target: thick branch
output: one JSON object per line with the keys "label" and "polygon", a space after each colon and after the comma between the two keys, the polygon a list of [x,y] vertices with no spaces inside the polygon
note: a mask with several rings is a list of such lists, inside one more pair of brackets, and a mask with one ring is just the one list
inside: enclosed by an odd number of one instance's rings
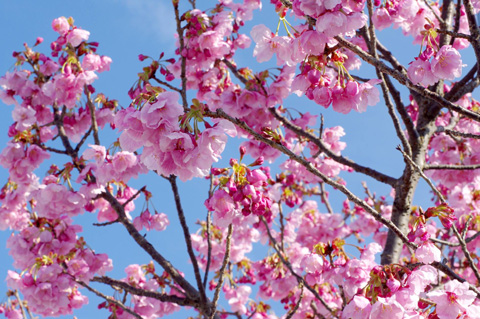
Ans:
{"label": "thick branch", "polygon": [[471,170],[480,169],[480,164],[474,165],[447,165],[449,164],[442,165],[438,164],[440,165],[425,165],[423,168],[423,170],[442,170],[446,169],[459,170]]}
{"label": "thick branch", "polygon": [[198,302],[200,300],[198,291],[173,267],[171,263],[162,256],[136,229],[134,225],[127,218],[124,208],[110,192],[106,192],[101,195],[109,203],[119,216],[118,221],[123,224],[130,235],[137,243],[141,247],[167,272],[178,285],[184,289],[188,298]]}

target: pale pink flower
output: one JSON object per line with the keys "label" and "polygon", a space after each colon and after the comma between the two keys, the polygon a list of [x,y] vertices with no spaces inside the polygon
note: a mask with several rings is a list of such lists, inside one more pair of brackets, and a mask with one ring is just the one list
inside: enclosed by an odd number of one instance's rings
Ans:
{"label": "pale pink flower", "polygon": [[67,42],[71,44],[74,47],[78,47],[83,41],[87,41],[89,37],[90,33],[91,32],[82,29],[76,28],[68,33],[66,39],[67,37]]}
{"label": "pale pink flower", "polygon": [[82,68],[87,71],[95,71],[99,69],[101,65],[101,59],[99,55],[92,53],[90,53],[85,55],[82,61]]}
{"label": "pale pink flower", "polygon": [[94,159],[97,164],[99,164],[103,163],[106,158],[106,150],[104,146],[100,145],[96,145],[88,144],[89,148],[84,151],[83,156],[86,160],[90,160]]}
{"label": "pale pink flower", "polygon": [[429,61],[425,61],[419,58],[416,58],[415,61],[411,62],[407,72],[409,78],[414,85],[419,83],[423,85],[423,86],[427,86],[435,84],[438,80],[437,76],[432,73],[431,66]]}
{"label": "pale pink flower", "polygon": [[48,76],[53,75],[59,69],[59,65],[57,63],[50,59],[49,59],[46,61],[41,65],[40,66],[40,72]]}
{"label": "pale pink flower", "polygon": [[240,285],[233,289],[228,289],[225,293],[225,297],[228,301],[228,302],[231,307],[231,311],[239,313],[241,315],[245,314],[247,311],[246,305],[252,290],[251,287],[244,285]]}
{"label": "pale pink flower", "polygon": [[258,62],[263,62],[267,61],[271,59],[274,53],[278,54],[277,55],[277,64],[280,65],[284,63],[288,65],[292,65],[294,64],[291,59],[291,51],[289,45],[293,39],[285,36],[275,36],[268,27],[262,24],[253,27],[251,31],[251,35],[253,39],[256,43],[254,50],[253,56],[256,57]]}
{"label": "pale pink flower", "polygon": [[23,131],[29,129],[36,121],[36,113],[34,109],[27,105],[19,105],[17,104],[14,109],[12,113],[12,116],[13,120],[17,122],[15,128],[19,131]]}
{"label": "pale pink flower", "polygon": [[100,72],[108,71],[110,70],[110,66],[112,62],[112,60],[110,57],[106,56],[101,56],[101,62],[100,66],[97,71],[97,72],[102,73]]}
{"label": "pale pink flower", "polygon": [[385,8],[381,7],[376,10],[375,11],[372,17],[373,22],[375,26],[378,30],[382,30],[388,27],[393,23],[393,19],[390,15],[389,11]]}
{"label": "pale pink flower", "polygon": [[322,272],[323,268],[323,259],[317,254],[308,254],[303,257],[301,263],[307,273],[312,274],[319,274]]}
{"label": "pale pink flower", "polygon": [[173,129],[177,129],[179,116],[183,114],[183,109],[178,102],[180,95],[176,92],[165,92],[158,95],[156,101],[152,103],[147,103],[142,109],[140,113],[140,118],[143,124],[150,129],[154,129],[158,128],[161,124],[166,123]]}
{"label": "pale pink flower", "polygon": [[68,21],[64,16],[57,18],[52,21],[52,27],[54,31],[58,32],[62,36],[66,34],[70,28],[70,26]]}
{"label": "pale pink flower", "polygon": [[440,319],[455,319],[459,314],[464,312],[473,302],[476,296],[475,292],[469,290],[469,283],[466,281],[462,283],[456,280],[451,280],[445,284],[442,290],[437,290],[429,293],[428,297],[436,303],[436,310],[437,314]]}
{"label": "pale pink flower", "polygon": [[431,63],[431,70],[433,74],[437,77],[441,79],[452,80],[461,76],[462,70],[462,62],[460,53],[454,48],[450,44],[442,46],[433,59]]}
{"label": "pale pink flower", "polygon": [[356,294],[344,309],[341,318],[344,319],[368,319],[371,311],[372,307],[369,300],[362,296]]}
{"label": "pale pink flower", "polygon": [[432,263],[436,261],[439,262],[441,259],[441,252],[432,242],[428,241],[427,241],[420,246],[419,246],[415,252],[415,255],[418,260],[423,263],[428,264]]}
{"label": "pale pink flower", "polygon": [[405,311],[403,307],[393,298],[384,298],[378,297],[377,301],[372,307],[370,315],[370,318],[381,319],[402,319]]}

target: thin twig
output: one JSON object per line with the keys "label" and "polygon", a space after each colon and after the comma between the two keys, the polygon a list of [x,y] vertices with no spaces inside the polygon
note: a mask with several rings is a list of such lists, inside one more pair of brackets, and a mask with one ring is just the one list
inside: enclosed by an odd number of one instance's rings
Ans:
{"label": "thin twig", "polygon": [[91,99],[91,94],[89,90],[87,85],[85,85],[84,88],[84,92],[87,98],[87,105],[89,109],[91,118],[91,125],[93,130],[93,134],[95,145],[100,145],[100,141],[98,133],[98,124],[96,118],[96,112],[95,114],[96,109]]}
{"label": "thin twig", "polygon": [[168,302],[177,304],[183,306],[193,306],[190,300],[186,298],[175,295],[171,295],[141,288],[135,287],[124,281],[118,280],[105,276],[98,277],[97,276],[91,279],[92,282],[97,282],[102,283],[108,285],[112,287],[118,287],[131,294],[134,295],[146,297],[158,300],[164,302]]}
{"label": "thin twig", "polygon": [[325,190],[324,183],[319,183],[320,190],[320,194],[322,202],[326,207],[327,210],[329,214],[333,215],[333,210],[327,197],[327,195]]}
{"label": "thin twig", "polygon": [[450,129],[446,129],[444,130],[446,134],[455,136],[467,138],[480,139],[480,135],[478,134],[467,133],[455,131]]}
{"label": "thin twig", "polygon": [[190,232],[188,227],[183,209],[181,203],[180,196],[176,182],[176,176],[171,174],[168,178],[169,183],[170,182],[176,206],[179,219],[184,235],[185,242],[187,246],[187,251],[193,266],[194,270],[195,277],[200,294],[202,304],[205,303],[207,298],[205,292],[204,286],[203,286],[197,259],[194,253],[191,238]]}
{"label": "thin twig", "polygon": [[397,146],[397,150],[399,150],[411,166],[415,168],[420,175],[427,183],[435,193],[438,197],[441,202],[444,203],[446,202],[445,198],[429,178],[423,173],[422,168],[419,167],[399,146]]}
{"label": "thin twig", "polygon": [[[408,77],[404,74],[387,66],[382,62],[372,56],[363,50],[358,46],[346,40],[340,36],[333,37],[342,45],[358,55],[363,60],[370,64],[382,72],[390,75],[402,84],[413,91],[430,100],[436,102],[441,106],[457,112],[467,117],[476,121],[480,121],[480,114],[464,108],[447,100],[439,94],[417,84],[413,84]],[[480,44],[479,49],[480,51]]]}
{"label": "thin twig", "polygon": [[463,252],[474,274],[477,279],[477,283],[480,283],[480,274],[478,269],[471,255],[466,246],[465,239],[461,236],[456,227],[453,223],[452,228],[459,242]]}
{"label": "thin twig", "polygon": [[146,190],[146,186],[144,186],[133,195],[124,203],[121,205],[124,207],[126,207],[126,205],[135,199],[143,192]]}
{"label": "thin twig", "polygon": [[423,167],[423,170],[475,170],[480,168],[480,164],[472,165],[453,165],[445,164],[431,165],[428,164]]}
{"label": "thin twig", "polygon": [[139,319],[142,319],[142,317],[119,301],[111,297],[106,295],[95,289],[91,287],[82,281],[76,280],[77,283],[84,287],[98,296],[106,300],[107,301],[116,305],[133,316]]}
{"label": "thin twig", "polygon": [[213,319],[216,313],[216,307],[219,299],[220,293],[220,291],[223,285],[224,277],[226,269],[227,266],[230,258],[231,240],[232,235],[233,231],[233,225],[229,223],[228,230],[226,240],[226,250],[223,261],[222,265],[219,272],[219,280],[217,284],[217,286],[214,293],[214,297],[212,301],[211,307],[212,311],[211,314],[210,319]]}
{"label": "thin twig", "polygon": [[272,245],[281,261],[285,265],[292,275],[296,278],[298,283],[303,285],[315,296],[317,300],[321,302],[324,307],[334,316],[334,311],[319,294],[318,292],[305,281],[303,277],[299,275],[294,271],[292,266],[289,261],[287,261],[281,252],[276,241],[273,237],[270,231],[268,224],[262,215],[260,218],[264,225],[267,231],[267,233]]}
{"label": "thin twig", "polygon": [[299,308],[299,307],[304,295],[304,288],[303,283],[300,283],[299,285],[301,289],[300,295],[297,302],[296,303],[293,309],[289,312],[285,318],[286,319],[291,319],[295,314]]}
{"label": "thin twig", "polygon": [[318,138],[313,134],[304,130],[300,127],[294,124],[286,118],[278,113],[278,111],[274,108],[269,108],[270,113],[278,120],[287,128],[293,132],[298,135],[306,138],[316,145],[320,150],[324,152],[327,156],[339,163],[347,166],[351,168],[357,172],[362,173],[375,179],[380,182],[385,183],[392,186],[396,183],[396,179],[394,178],[379,172],[371,168],[360,165],[345,157],[338,155],[331,151],[328,147],[322,140]]}
{"label": "thin twig", "polygon": [[284,223],[283,208],[280,200],[278,203],[279,211],[280,229],[280,247],[282,252],[284,252],[284,234],[285,230]]}
{"label": "thin twig", "polygon": [[[457,274],[445,264],[443,263],[438,262],[434,262],[430,264],[435,268],[441,271],[451,278],[460,281],[461,283],[466,282],[466,280]],[[469,285],[469,289],[473,291],[477,294],[477,298],[480,298],[480,292],[474,285],[470,284]]]}
{"label": "thin twig", "polygon": [[[207,258],[204,277],[203,284],[205,290],[208,280],[208,274],[210,269],[211,261],[212,250],[211,237],[211,212],[207,211],[206,223],[206,227],[207,249]],[[211,198],[213,196],[214,192],[213,193],[214,187],[214,180],[213,182],[214,177],[212,173],[210,173],[210,182],[208,194],[208,198]]]}
{"label": "thin twig", "polygon": [[186,58],[183,54],[185,47],[185,41],[183,33],[183,29],[181,25],[181,19],[179,11],[179,1],[172,1],[174,9],[176,25],[176,31],[178,35],[179,45],[179,53],[181,61],[181,71],[180,78],[182,86],[180,93],[182,97],[182,104],[185,112],[188,110],[187,92],[186,63]]}
{"label": "thin twig", "polygon": [[87,131],[83,136],[82,138],[75,148],[75,150],[77,153],[81,150],[80,149],[86,141],[89,136],[93,130],[93,125],[91,125],[89,129]]}
{"label": "thin twig", "polygon": [[23,318],[26,319],[27,319],[27,316],[24,304],[19,295],[18,290],[15,289],[14,292],[14,294],[17,300],[21,310]]}
{"label": "thin twig", "polygon": [[119,222],[117,218],[116,220],[102,223],[93,223],[94,226],[102,227],[114,224]]}
{"label": "thin twig", "polygon": [[158,83],[165,86],[170,89],[172,90],[180,93],[181,91],[182,90],[173,86],[167,82],[163,81],[159,79],[155,76],[153,76],[152,79],[156,81]]}

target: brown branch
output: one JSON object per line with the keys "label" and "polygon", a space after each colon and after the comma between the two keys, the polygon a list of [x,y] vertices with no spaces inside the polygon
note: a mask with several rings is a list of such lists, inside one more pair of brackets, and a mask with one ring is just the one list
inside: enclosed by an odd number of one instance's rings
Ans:
{"label": "brown branch", "polygon": [[178,35],[179,43],[179,53],[181,61],[181,71],[180,78],[182,86],[180,93],[182,97],[182,102],[184,111],[188,111],[187,93],[186,95],[187,88],[186,67],[186,57],[182,55],[185,48],[185,42],[183,33],[183,29],[181,25],[181,19],[179,11],[179,1],[172,1],[174,9],[176,25],[176,31]]}
{"label": "brown branch", "polygon": [[[449,278],[457,280],[462,283],[466,281],[466,280],[457,274],[450,268],[445,264],[443,263],[438,262],[434,262],[430,264],[435,268],[441,271],[446,274]],[[480,298],[480,292],[474,285],[470,284],[469,285],[469,289],[471,290],[477,294],[477,298]]]}
{"label": "brown branch", "polygon": [[333,210],[327,197],[324,185],[324,183],[319,183],[321,200],[323,200],[322,201],[326,207],[327,210],[329,214],[333,214]]}
{"label": "brown branch", "polygon": [[87,105],[89,109],[91,118],[91,125],[93,130],[93,134],[95,145],[100,145],[100,141],[98,133],[98,125],[95,112],[96,108],[91,99],[91,94],[86,84],[84,87],[84,92],[87,98]]}
{"label": "brown branch", "polygon": [[453,136],[455,136],[467,138],[480,139],[480,135],[478,134],[467,133],[455,131],[451,129],[445,129],[444,127],[442,131],[442,127],[439,127],[438,130],[440,132],[444,131],[447,134]]}
{"label": "brown branch", "polygon": [[117,300],[112,297],[106,295],[95,289],[91,287],[87,284],[81,281],[77,280],[76,281],[77,283],[84,287],[88,290],[107,301],[116,305],[133,316],[139,319],[143,318],[138,314],[126,306],[121,302]]}
{"label": "brown branch", "polygon": [[355,45],[344,39],[340,36],[336,36],[335,39],[342,45],[358,55],[362,59],[382,72],[390,75],[402,84],[413,91],[432,101],[436,102],[441,106],[457,112],[476,121],[480,121],[480,114],[466,109],[447,100],[439,94],[421,86],[413,84],[405,75],[398,71],[390,68],[383,63],[383,62],[376,59],[356,45]]}
{"label": "brown branch", "polygon": [[75,148],[75,152],[77,152],[77,154],[84,143],[85,143],[88,137],[91,133],[93,129],[93,125],[91,125],[89,129],[87,131],[82,137],[82,138]]}
{"label": "brown branch", "polygon": [[392,82],[388,75],[384,75],[383,78],[395,103],[396,110],[400,115],[408,133],[408,135],[412,144],[412,148],[416,144],[417,138],[420,136],[416,129],[413,121],[405,106],[402,101],[400,93]]}
{"label": "brown branch", "polygon": [[66,151],[62,150],[60,150],[53,148],[41,145],[39,145],[43,150],[48,151],[59,154],[63,154],[68,155]]}
{"label": "brown branch", "polygon": [[466,246],[466,243],[463,236],[460,235],[455,225],[453,223],[452,228],[460,244],[460,246],[474,274],[477,279],[477,283],[480,283],[480,274],[478,269],[471,255]]}
{"label": "brown branch", "polygon": [[423,168],[423,170],[444,170],[448,169],[453,170],[471,170],[480,169],[480,164],[472,165],[452,165],[446,164],[442,165],[441,164],[437,165],[425,165]]}
{"label": "brown branch", "polygon": [[262,136],[249,127],[246,123],[227,114],[221,109],[217,109],[216,112],[206,111],[204,115],[216,118],[223,118],[238,126],[246,131],[256,139],[278,150],[293,160],[305,167],[306,170],[323,180],[326,183],[337,189],[346,195],[348,199],[363,208],[368,213],[378,221],[382,223],[401,239],[403,243],[404,243],[411,248],[416,249],[417,245],[410,243],[408,239],[396,225],[391,221],[386,219],[379,213],[365,202],[356,196],[347,188],[343,185],[329,178],[314,167],[312,163],[301,157],[282,145]]}
{"label": "brown branch", "polygon": [[239,79],[245,86],[248,82],[248,80],[239,73],[235,65],[226,59],[222,59],[221,61],[229,68],[237,79]]}
{"label": "brown branch", "polygon": [[305,281],[303,277],[298,274],[294,271],[292,266],[289,261],[287,261],[279,249],[278,245],[276,241],[273,237],[270,231],[268,224],[262,215],[260,218],[264,225],[267,231],[268,236],[272,245],[280,259],[290,272],[297,280],[299,284],[304,286],[315,296],[317,300],[321,302],[322,304],[332,315],[334,318],[334,311],[319,294],[318,292]]}
{"label": "brown branch", "polygon": [[195,288],[173,267],[171,263],[167,260],[154,248],[152,244],[141,235],[127,217],[123,205],[109,192],[104,192],[101,196],[109,203],[119,216],[118,221],[123,224],[130,235],[144,251],[148,253],[172,278],[184,290],[187,297],[197,302],[199,301],[199,295]]}
{"label": "brown branch", "polygon": [[470,0],[463,0],[464,5],[464,9],[466,14],[469,26],[469,30],[472,37],[470,41],[476,57],[477,61],[477,78],[480,74],[480,32],[477,24],[476,17],[472,3]]}
{"label": "brown branch", "polygon": [[15,289],[14,291],[14,295],[18,302],[18,304],[22,313],[22,317],[25,319],[27,319],[27,314],[25,308],[24,302],[22,301],[18,292],[19,291]]}
{"label": "brown branch", "polygon": [[205,303],[207,298],[205,292],[204,286],[203,286],[199,268],[197,260],[193,250],[190,233],[186,220],[185,215],[181,203],[179,191],[176,182],[176,175],[171,175],[166,179],[170,182],[174,198],[179,219],[184,235],[185,242],[187,246],[187,251],[191,261],[194,269],[194,273],[197,284],[200,294],[201,302]]}
{"label": "brown branch", "polygon": [[144,191],[145,191],[146,187],[147,186],[144,186],[133,195],[124,203],[122,205],[123,207],[127,207],[125,206],[136,198]]}
{"label": "brown branch", "polygon": [[460,33],[452,31],[439,29],[437,29],[435,30],[439,33],[448,35],[455,38],[463,38],[469,40],[469,41],[472,40],[472,36],[467,34]]}
{"label": "brown branch", "polygon": [[399,146],[397,148],[402,154],[406,160],[420,175],[427,183],[431,188],[437,196],[442,203],[446,203],[446,201],[444,197],[441,193],[433,183],[423,172],[422,168],[417,165]]}
{"label": "brown branch", "polygon": [[[203,284],[204,289],[206,289],[206,287],[208,279],[208,275],[211,263],[212,248],[211,239],[211,212],[207,210],[206,224],[207,250],[207,260],[206,264],[204,277]],[[208,198],[211,198],[213,195],[214,186],[214,182],[213,180],[214,178],[212,173],[210,173],[210,182],[208,194]]]}
{"label": "brown branch", "polygon": [[122,289],[127,292],[134,295],[152,298],[164,302],[168,302],[177,304],[181,306],[194,306],[188,298],[184,298],[176,295],[169,295],[164,293],[160,293],[156,291],[146,290],[141,288],[135,287],[123,281],[118,280],[105,276],[97,277],[97,276],[91,279],[92,282],[97,282],[105,284],[113,287],[117,287]]}
{"label": "brown branch", "polygon": [[173,86],[167,82],[163,81],[159,79],[158,79],[155,75],[151,78],[161,85],[163,85],[172,90],[177,92],[181,93],[181,89],[177,88]]}
{"label": "brown branch", "polygon": [[210,318],[211,319],[213,319],[215,314],[216,314],[216,306],[219,299],[220,291],[223,285],[224,277],[225,273],[230,257],[231,242],[231,238],[233,233],[233,225],[229,223],[228,230],[228,231],[226,239],[226,250],[222,264],[222,265],[219,272],[219,280],[216,287],[214,294],[214,297],[212,301],[212,312]]}
{"label": "brown branch", "polygon": [[54,120],[54,124],[56,125],[58,132],[58,134],[60,138],[65,149],[65,152],[74,159],[77,157],[77,152],[73,149],[67,136],[63,125],[63,120],[66,110],[65,106],[62,112],[60,112],[59,108],[55,105],[53,105]]}
{"label": "brown branch", "polygon": [[285,318],[286,319],[291,319],[295,314],[299,308],[299,307],[304,295],[304,288],[303,283],[300,283],[301,292],[299,298],[294,307],[288,314]]}
{"label": "brown branch", "polygon": [[360,165],[347,158],[336,154],[329,149],[323,142],[323,141],[314,135],[304,130],[291,122],[286,118],[282,116],[273,108],[269,108],[270,113],[278,120],[287,128],[296,134],[303,137],[308,139],[313,143],[322,151],[329,157],[339,163],[347,166],[351,168],[357,172],[362,173],[375,179],[380,182],[385,183],[389,185],[394,186],[397,181],[395,178],[389,176],[379,172],[371,168]]}

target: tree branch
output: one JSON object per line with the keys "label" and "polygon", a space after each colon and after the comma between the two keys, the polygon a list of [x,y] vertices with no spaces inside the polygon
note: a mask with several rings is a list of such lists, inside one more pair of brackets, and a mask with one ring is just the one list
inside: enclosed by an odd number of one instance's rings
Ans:
{"label": "tree branch", "polygon": [[287,267],[290,272],[297,280],[299,284],[304,286],[315,296],[317,300],[321,302],[322,304],[332,315],[334,318],[334,311],[319,294],[316,290],[307,283],[302,276],[298,275],[293,269],[292,265],[285,258],[280,251],[278,245],[276,241],[273,237],[270,231],[268,224],[262,215],[260,218],[264,225],[267,231],[268,236],[272,244],[272,245],[283,264]]}
{"label": "tree branch", "polygon": [[205,290],[203,285],[197,260],[193,250],[190,234],[188,226],[186,222],[185,215],[181,203],[180,196],[176,182],[176,176],[171,175],[167,178],[171,185],[172,191],[174,195],[175,202],[180,223],[183,231],[185,242],[187,246],[187,251],[193,266],[194,270],[195,277],[200,294],[202,304],[205,303],[207,298],[206,297]]}
{"label": "tree branch", "polygon": [[84,287],[88,290],[107,301],[116,305],[133,316],[139,319],[143,318],[138,314],[126,306],[121,302],[117,300],[112,297],[106,295],[95,289],[91,287],[87,284],[81,281],[77,280],[76,281],[77,283]]}
{"label": "tree branch", "polygon": [[134,295],[152,298],[164,302],[168,302],[177,304],[181,306],[195,306],[188,298],[184,298],[174,295],[169,295],[164,293],[160,293],[156,291],[144,290],[146,289],[135,287],[123,281],[118,280],[105,276],[98,277],[97,276],[91,279],[92,282],[97,282],[105,284],[113,287],[117,287],[122,289],[129,293]]}
{"label": "tree branch", "polygon": [[223,285],[225,271],[228,264],[230,258],[231,240],[232,235],[233,231],[233,226],[231,223],[228,227],[228,230],[226,240],[226,250],[220,271],[219,272],[219,280],[216,287],[214,294],[214,297],[212,303],[212,313],[209,319],[213,319],[214,316],[216,312],[216,306],[219,299],[219,297],[220,291]]}
{"label": "tree branch", "polygon": [[248,132],[250,134],[256,139],[280,151],[286,155],[291,159],[297,162],[306,168],[306,170],[323,180],[326,183],[337,189],[346,195],[348,199],[365,209],[370,215],[383,224],[399,237],[406,245],[413,249],[417,249],[417,245],[410,243],[408,239],[396,225],[391,221],[386,219],[373,208],[368,205],[367,203],[356,196],[343,185],[332,180],[315,168],[312,163],[299,156],[284,146],[262,136],[249,127],[246,123],[227,114],[221,109],[217,109],[216,112],[205,111],[205,115],[216,118],[223,118],[229,121]]}
{"label": "tree branch", "polygon": [[272,113],[276,119],[280,121],[284,126],[293,132],[298,135],[306,138],[316,145],[320,150],[324,152],[327,156],[339,163],[347,166],[351,168],[357,172],[362,173],[375,179],[383,183],[393,186],[398,181],[394,178],[379,172],[373,169],[357,164],[351,160],[340,155],[334,153],[325,145],[321,139],[297,126],[284,117],[279,114],[274,108],[269,108],[270,113]]}

